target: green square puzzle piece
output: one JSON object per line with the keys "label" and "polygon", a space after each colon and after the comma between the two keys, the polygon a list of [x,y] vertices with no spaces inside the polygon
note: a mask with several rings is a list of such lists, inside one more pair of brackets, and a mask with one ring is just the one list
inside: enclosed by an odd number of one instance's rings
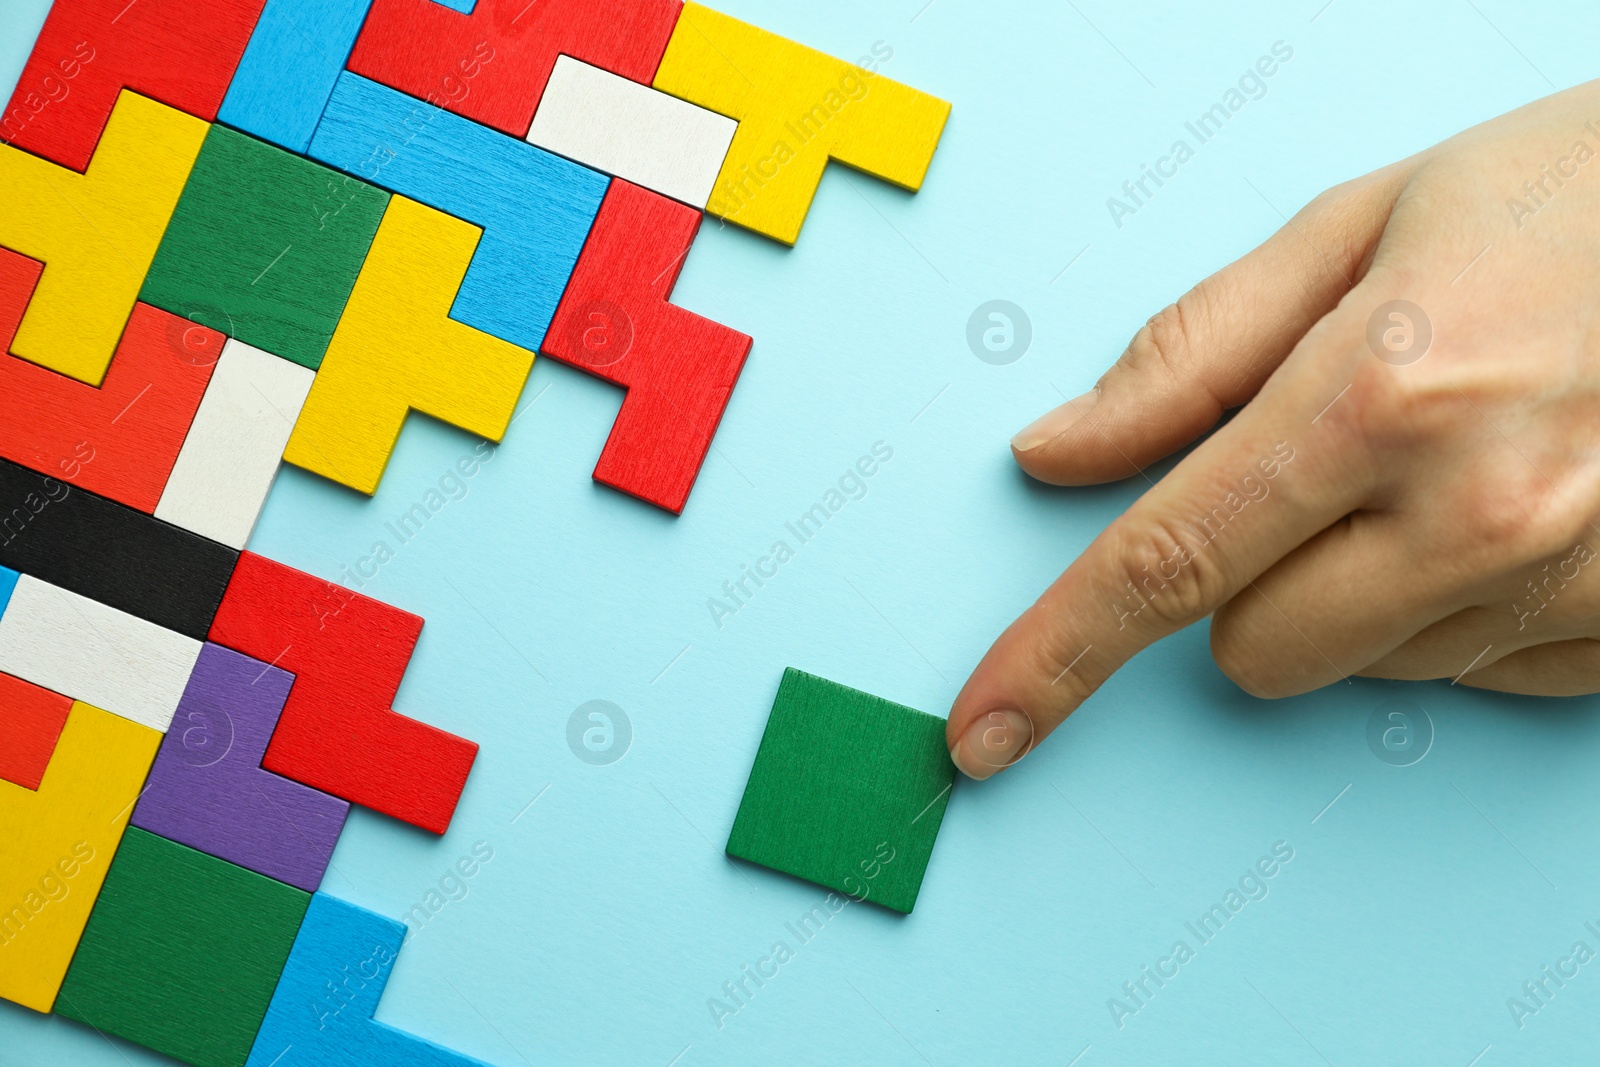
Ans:
{"label": "green square puzzle piece", "polygon": [[116,854],[57,999],[56,1012],[199,1067],[245,1064],[311,898],[308,893],[153,834],[129,826]]}
{"label": "green square puzzle piece", "polygon": [[726,853],[904,913],[913,910],[946,806],[955,773],[945,743],[945,720],[791,668],[784,673],[727,845]]}
{"label": "green square puzzle piece", "polygon": [[389,193],[221,125],[211,126],[141,289],[140,300],[312,369],[319,366],[389,200]]}

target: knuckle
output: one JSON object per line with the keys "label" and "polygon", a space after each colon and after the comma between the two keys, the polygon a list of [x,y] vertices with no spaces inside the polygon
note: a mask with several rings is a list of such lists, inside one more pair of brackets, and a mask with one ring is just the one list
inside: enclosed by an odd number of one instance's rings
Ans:
{"label": "knuckle", "polygon": [[1261,699],[1276,699],[1302,692],[1305,688],[1293,673],[1268,619],[1263,614],[1265,604],[1258,597],[1247,600],[1240,596],[1217,612],[1211,625],[1210,642],[1213,659],[1223,674],[1249,695]]}
{"label": "knuckle", "polygon": [[1412,453],[1420,445],[1444,438],[1460,423],[1461,398],[1448,379],[1417,363],[1406,367],[1394,367],[1374,358],[1357,360],[1346,403],[1337,404],[1327,412],[1331,424],[1344,427],[1377,452]]}
{"label": "knuckle", "polygon": [[1500,569],[1527,566],[1574,547],[1590,532],[1588,511],[1532,470],[1523,471],[1510,466],[1490,483],[1486,481],[1464,493],[1454,510],[1462,533],[1483,565]]}
{"label": "knuckle", "polygon": [[1184,376],[1198,345],[1198,336],[1202,323],[1210,316],[1211,292],[1212,287],[1203,282],[1150,318],[1133,337],[1119,363],[1119,368],[1143,376],[1158,375],[1175,378]]}
{"label": "knuckle", "polygon": [[1043,721],[1053,725],[1061,713],[1050,709],[1062,707],[1076,707],[1089,698],[1106,678],[1096,658],[1082,647],[1073,647],[1076,636],[1065,632],[1065,626],[1052,628],[1033,648],[1031,667],[1039,677],[1051,679],[1049,708],[1022,708],[1038,727]]}
{"label": "knuckle", "polygon": [[1132,529],[1121,532],[1112,548],[1117,564],[1112,573],[1114,605],[1119,605],[1119,621],[1123,627],[1135,623],[1164,633],[1200,620],[1227,597],[1228,579],[1218,554],[1200,539],[1185,535],[1178,523],[1157,519],[1136,524]]}

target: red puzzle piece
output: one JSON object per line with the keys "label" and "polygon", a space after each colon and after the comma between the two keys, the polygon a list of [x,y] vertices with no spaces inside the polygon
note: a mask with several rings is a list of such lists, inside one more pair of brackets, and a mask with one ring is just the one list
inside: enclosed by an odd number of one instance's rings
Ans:
{"label": "red puzzle piece", "polygon": [[266,0],[144,0],[55,0],[0,123],[0,140],[80,172],[85,171],[121,89],[126,88],[208,121],[214,119]]}
{"label": "red puzzle piece", "polygon": [[210,632],[210,640],[293,673],[296,678],[262,763],[268,770],[440,834],[446,831],[478,750],[477,744],[394,712],[391,705],[423,625],[422,618],[246,551],[242,554]]}
{"label": "red puzzle piece", "polygon": [[223,335],[142,303],[136,304],[101,387],[96,388],[6,353],[43,266],[37,261],[0,247],[0,456],[146,513],[153,513],[181,448],[225,339]]}
{"label": "red puzzle piece", "polygon": [[752,343],[751,337],[667,302],[701,220],[701,211],[619,179],[612,182],[541,349],[545,353],[628,389],[594,473],[594,479],[678,514],[682,511]]}
{"label": "red puzzle piece", "polygon": [[38,789],[72,705],[72,699],[0,672],[0,778],[33,790]]}
{"label": "red puzzle piece", "polygon": [[375,0],[347,65],[352,71],[518,138],[525,137],[557,56],[564,54],[647,85],[653,79],[682,8],[681,0],[480,0],[468,16],[432,0]]}

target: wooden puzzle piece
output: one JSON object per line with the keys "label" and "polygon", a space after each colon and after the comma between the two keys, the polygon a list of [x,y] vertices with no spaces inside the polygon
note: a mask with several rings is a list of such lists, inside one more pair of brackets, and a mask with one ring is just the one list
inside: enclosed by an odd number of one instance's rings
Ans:
{"label": "wooden puzzle piece", "polygon": [[215,124],[210,130],[139,294],[140,299],[311,369],[319,364],[388,202],[387,193],[254,138]]}
{"label": "wooden puzzle piece", "polygon": [[200,651],[200,642],[24,574],[18,581],[0,621],[0,670],[32,683],[89,702],[155,731],[166,732]]}
{"label": "wooden puzzle piece", "polygon": [[920,187],[951,109],[948,103],[856,65],[839,60],[695,3],[687,3],[653,82],[655,88],[738,120],[740,124],[705,210],[792,246],[799,234],[827,161],[831,158],[912,191]]}
{"label": "wooden puzzle piece", "polygon": [[210,640],[293,673],[296,678],[262,763],[266,769],[442,835],[448,826],[477,752],[476,744],[393,711],[391,706],[423,624],[422,618],[246,551],[242,555],[212,629]]}
{"label": "wooden puzzle piece", "polygon": [[527,136],[529,142],[583,164],[704,209],[738,124],[734,120],[564,55],[558,58]]}
{"label": "wooden puzzle piece", "polygon": [[414,409],[496,442],[505,434],[535,354],[449,318],[449,310],[482,233],[476,227],[401,196],[394,196],[390,204],[283,457],[291,462],[370,495],[376,491],[408,413]]}
{"label": "wooden puzzle piece", "polygon": [[8,351],[36,287],[44,263],[0,247],[0,352]]}
{"label": "wooden puzzle piece", "polygon": [[237,551],[125,506],[5,460],[0,461],[0,531],[0,564],[192,638],[204,639],[238,557]]}
{"label": "wooden puzzle piece", "polygon": [[57,1013],[193,1065],[242,1065],[247,1059],[310,900],[309,894],[132,826],[123,838],[60,990]]}
{"label": "wooden puzzle piece", "polygon": [[55,0],[0,123],[0,140],[80,173],[88,165],[122,91],[129,90],[205,121],[213,119],[262,7],[263,0],[175,0],[138,4],[120,0]]}
{"label": "wooden puzzle piece", "polygon": [[312,156],[344,171],[483,228],[483,234],[451,309],[451,318],[529,350],[537,352],[609,182],[603,175],[347,71],[341,76],[311,145]]}
{"label": "wooden puzzle piece", "polygon": [[309,892],[317,890],[350,808],[344,801],[263,769],[260,764],[294,680],[294,675],[212,643],[202,650],[133,814],[132,825]]}
{"label": "wooden puzzle piece", "polygon": [[682,6],[677,0],[479,0],[468,15],[428,0],[375,0],[348,63],[349,70],[518,138],[524,137],[558,55],[568,55],[638,82],[648,83],[655,73]]}
{"label": "wooden puzzle piece", "polygon": [[783,676],[727,845],[727,854],[823,885],[856,900],[869,900],[906,914],[914,907],[953,783],[954,769],[944,742],[945,720],[791,668]]}
{"label": "wooden puzzle piece", "polygon": [[[96,388],[13,356],[0,354],[0,457],[145,513],[154,511],[190,428],[224,339],[221,335],[139,302],[135,306],[100,387]],[[0,304],[7,303],[7,279],[38,265],[25,257],[0,249]],[[0,329],[0,353],[7,337]]]}
{"label": "wooden puzzle piece", "polygon": [[7,674],[0,673],[0,778],[32,790],[38,789],[72,705],[71,699]]}
{"label": "wooden puzzle piece", "polygon": [[156,517],[235,549],[246,545],[274,479],[288,439],[311,388],[315,372],[231,338],[222,347],[221,357],[154,511]]}
{"label": "wooden puzzle piece", "polygon": [[268,0],[217,114],[218,121],[294,152],[305,153],[329,97],[368,12],[372,0]]}
{"label": "wooden puzzle piece", "polygon": [[751,337],[667,302],[702,216],[699,211],[619,179],[611,186],[542,351],[628,389],[594,473],[595,479],[675,513],[682,512],[751,345]]}
{"label": "wooden puzzle piece", "polygon": [[380,1064],[393,1067],[488,1067],[480,1062],[373,1019],[404,939],[405,925],[320,892],[312,898],[248,1060],[247,1067],[347,1067],[351,1064]]}
{"label": "wooden puzzle piece", "polygon": [[122,93],[86,172],[80,174],[13,147],[0,145],[0,187],[6,194],[0,206],[0,246],[46,264],[10,346],[12,354],[97,387],[101,382],[207,130],[205,122],[130,92]]}
{"label": "wooden puzzle piece", "polygon": [[0,782],[0,824],[5,830],[0,876],[0,956],[0,996],[40,1012],[50,1012],[160,739],[159,732],[79,701],[73,704],[37,792],[9,782]]}

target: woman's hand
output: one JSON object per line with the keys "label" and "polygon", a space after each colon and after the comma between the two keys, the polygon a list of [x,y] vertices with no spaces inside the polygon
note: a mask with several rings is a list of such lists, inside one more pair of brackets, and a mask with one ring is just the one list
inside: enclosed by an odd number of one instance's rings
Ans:
{"label": "woman's hand", "polygon": [[1017,462],[1036,479],[1077,486],[1129,477],[1207,432],[1228,408],[1243,408],[1109,527],[993,645],[956,699],[946,734],[957,766],[979,779],[1017,761],[1145,646],[1211,614],[1214,659],[1246,691],[1265,698],[1297,694],[1352,675],[1405,679],[1443,678],[1507,692],[1565,695],[1600,691],[1600,237],[1600,81],[1537,102],[1317,198],[1262,246],[1203,282],[1147,323],[1092,392],[1050,412],[1012,439]]}

